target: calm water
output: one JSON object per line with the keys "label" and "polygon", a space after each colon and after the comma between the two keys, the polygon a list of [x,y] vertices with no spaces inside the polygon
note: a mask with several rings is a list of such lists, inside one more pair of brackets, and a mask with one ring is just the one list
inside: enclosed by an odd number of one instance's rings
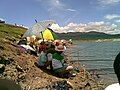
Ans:
{"label": "calm water", "polygon": [[[86,68],[90,70],[97,69],[97,73],[101,74],[101,76],[103,79],[104,77],[106,81],[113,83],[113,82],[117,82],[116,76],[115,76],[113,68],[113,63],[116,56],[120,51],[120,41],[111,41],[97,42],[93,41],[89,42],[91,41],[87,42],[80,41],[78,42],[77,42],[75,46],[72,49],[72,54],[71,52],[72,60],[80,60],[80,61],[83,66],[84,64]],[[110,80],[112,81],[109,81]]]}

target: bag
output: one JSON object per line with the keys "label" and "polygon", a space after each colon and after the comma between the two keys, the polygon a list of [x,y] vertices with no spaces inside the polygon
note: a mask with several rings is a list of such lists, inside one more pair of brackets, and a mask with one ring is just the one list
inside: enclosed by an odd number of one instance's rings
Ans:
{"label": "bag", "polygon": [[64,67],[63,66],[60,60],[54,59],[52,61],[52,65],[53,69],[56,69]]}

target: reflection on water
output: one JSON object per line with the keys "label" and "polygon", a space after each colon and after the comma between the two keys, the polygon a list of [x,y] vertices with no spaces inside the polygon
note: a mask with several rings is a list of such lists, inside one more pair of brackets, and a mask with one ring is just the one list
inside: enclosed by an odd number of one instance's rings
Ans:
{"label": "reflection on water", "polygon": [[[118,41],[114,41],[100,42],[88,41],[90,42],[85,41],[87,42],[78,41],[76,45],[73,47],[71,51],[72,51],[71,56],[72,56],[72,60],[78,60],[82,63],[81,64],[85,65],[88,70],[94,70],[94,69],[96,70],[97,69],[99,73],[103,72],[101,73],[108,75],[105,77],[116,78],[114,73],[113,67],[113,63],[115,58],[120,51],[120,42]],[[117,83],[117,78],[116,81]]]}

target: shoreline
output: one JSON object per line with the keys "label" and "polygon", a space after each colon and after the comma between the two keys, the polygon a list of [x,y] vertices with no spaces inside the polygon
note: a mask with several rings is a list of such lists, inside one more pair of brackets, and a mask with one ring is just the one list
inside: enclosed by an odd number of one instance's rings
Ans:
{"label": "shoreline", "polygon": [[[28,89],[34,90],[32,89],[38,90],[42,90],[44,88],[48,89],[54,85],[53,83],[61,82],[65,80],[66,81],[70,82],[72,84],[72,88],[70,89],[83,89],[88,88],[91,90],[96,88],[97,90],[101,90],[101,88],[105,88],[103,86],[103,84],[92,78],[88,71],[86,71],[86,68],[84,74],[81,72],[82,68],[79,73],[77,73],[76,77],[72,77],[67,79],[61,78],[59,78],[46,71],[41,70],[40,68],[36,67],[34,63],[36,62],[38,57],[36,57],[32,55],[19,52],[19,53],[15,51],[14,50],[19,50],[15,47],[11,45],[8,45],[13,49],[12,53],[9,49],[11,48],[6,48],[8,49],[6,54],[6,51],[7,50],[0,52],[1,57],[5,60],[11,61],[10,62],[9,64],[5,66],[5,70],[4,71],[1,75],[0,79],[7,79],[12,80],[19,84],[22,88],[24,90],[30,90]],[[92,89],[90,89],[91,87]]]}
{"label": "shoreline", "polygon": [[110,42],[120,41],[120,38],[115,38],[111,39],[99,39],[91,40],[93,39],[89,40],[90,39],[86,40],[81,40],[83,39],[79,40],[73,40],[73,43],[75,43],[79,41],[82,42],[108,42],[112,41]]}
{"label": "shoreline", "polygon": [[[116,75],[114,74],[113,67],[112,68],[111,67],[107,69],[111,69],[110,70],[106,72],[106,68],[105,68],[105,71],[104,68],[101,67],[102,69],[99,68],[94,68],[93,66],[92,68],[89,68],[89,66],[88,67],[86,66],[86,69],[92,76],[94,72],[96,73],[93,78],[95,77],[96,80],[98,80],[98,82],[100,81],[101,83],[103,83],[103,87],[105,88],[106,87],[109,85],[114,83],[117,83],[118,81]],[[71,60],[72,63],[74,63],[74,62],[79,62],[82,63],[79,57],[79,59],[76,59],[77,56],[78,54],[75,54],[75,61]],[[82,61],[83,61],[87,63],[87,61],[89,61],[89,59],[86,61],[86,59],[85,60],[83,58]],[[76,51],[76,44],[75,47],[73,45],[72,48],[75,48]],[[95,59],[91,59],[91,61],[96,61]],[[74,49],[72,49],[74,53]],[[102,59],[100,59],[100,62]],[[109,59],[107,61],[109,61]],[[98,59],[97,62],[99,59]],[[71,55],[72,56],[72,55]],[[74,56],[74,55],[73,55]],[[74,59],[74,58],[73,58]],[[106,59],[105,60],[106,60]],[[92,69],[93,68],[93,69]],[[92,69],[92,70],[91,70]]]}
{"label": "shoreline", "polygon": [[[0,79],[4,79],[13,80],[16,84],[20,85],[23,90],[39,90],[48,89],[48,90],[56,88],[58,86],[55,86],[57,82],[58,85],[58,81],[60,83],[62,83],[62,87],[63,86],[66,85],[66,82],[65,83],[61,81],[68,81],[72,84],[72,88],[69,89],[74,90],[87,90],[85,89],[90,90],[94,89],[99,90],[105,89],[104,88],[103,84],[99,82],[92,78],[90,74],[85,69],[85,74],[84,72],[85,77],[82,76],[82,73],[79,73],[75,76],[77,77],[73,77],[66,79],[57,77],[50,73],[46,70],[43,70],[39,68],[35,65],[35,61],[36,63],[38,59],[38,57],[29,54],[21,51],[20,49],[13,44],[14,40],[20,40],[21,36],[26,30],[21,29],[21,28],[5,26],[5,28],[3,24],[3,28],[4,27],[0,32],[0,62],[1,67],[0,68],[1,70],[0,75]],[[14,32],[15,30],[16,32],[16,33]]]}

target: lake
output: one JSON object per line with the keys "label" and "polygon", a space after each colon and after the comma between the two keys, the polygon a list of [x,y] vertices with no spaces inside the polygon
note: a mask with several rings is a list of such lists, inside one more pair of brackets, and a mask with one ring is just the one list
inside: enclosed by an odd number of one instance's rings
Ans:
{"label": "lake", "polygon": [[97,70],[97,72],[103,81],[106,85],[116,82],[118,82],[115,73],[114,75],[113,64],[114,60],[117,55],[120,51],[120,41],[79,41],[75,42],[75,44],[71,49],[72,52],[71,52],[70,56],[72,56],[72,60],[76,61],[74,60],[81,61],[79,62],[83,65],[85,65],[86,69],[91,71],[93,70]]}

